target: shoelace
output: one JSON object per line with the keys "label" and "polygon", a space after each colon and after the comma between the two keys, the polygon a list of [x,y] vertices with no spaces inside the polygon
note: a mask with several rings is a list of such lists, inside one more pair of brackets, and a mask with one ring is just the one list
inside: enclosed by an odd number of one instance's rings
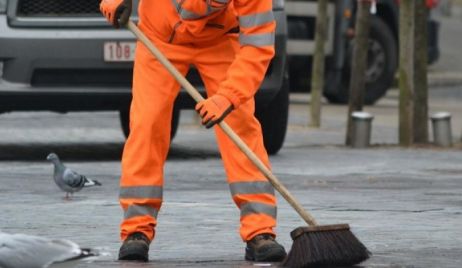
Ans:
{"label": "shoelace", "polygon": [[273,241],[274,239],[271,235],[267,234],[261,234],[263,235],[258,235],[257,238],[257,240],[263,240],[261,239],[265,240],[269,240]]}
{"label": "shoelace", "polygon": [[147,242],[147,238],[143,235],[145,234],[139,233],[135,233],[130,236],[130,240],[142,240]]}

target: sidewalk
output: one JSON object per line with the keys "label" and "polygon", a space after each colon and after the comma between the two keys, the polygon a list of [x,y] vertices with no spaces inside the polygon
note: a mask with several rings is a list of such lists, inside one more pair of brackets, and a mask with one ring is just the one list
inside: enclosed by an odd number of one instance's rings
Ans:
{"label": "sidewalk", "polygon": [[[310,138],[305,141],[312,145],[344,145],[348,107],[347,105],[336,105],[328,104],[326,100],[323,100],[321,122],[321,128],[309,128],[309,108],[310,95],[303,93],[293,93],[291,96],[291,104],[290,129],[295,131],[300,130],[303,134],[303,129],[308,128]],[[374,117],[372,122],[371,145],[389,145],[396,146],[398,142],[399,109],[398,105],[399,93],[398,89],[390,89],[386,96],[373,106],[365,106],[364,111],[371,113]],[[453,140],[457,148],[462,138],[462,82],[460,86],[454,87],[435,88],[429,91],[429,116],[437,112],[444,111],[451,113],[452,116],[451,121]],[[429,140],[433,141],[431,120],[429,118]],[[291,141],[290,137],[286,143]]]}

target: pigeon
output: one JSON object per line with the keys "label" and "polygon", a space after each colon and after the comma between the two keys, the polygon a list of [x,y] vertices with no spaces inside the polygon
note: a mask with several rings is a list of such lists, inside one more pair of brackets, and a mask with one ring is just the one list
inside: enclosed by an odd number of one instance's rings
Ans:
{"label": "pigeon", "polygon": [[96,250],[80,248],[77,244],[71,241],[63,239],[51,239],[37,236],[22,234],[11,234],[0,232],[0,267],[5,268],[45,268],[51,265],[54,267],[69,267],[77,264],[83,260],[90,260],[95,258],[100,255]]}
{"label": "pigeon", "polygon": [[79,174],[76,172],[66,167],[60,160],[58,156],[55,153],[51,153],[47,156],[47,160],[51,161],[54,165],[54,172],[53,177],[55,182],[62,191],[66,192],[65,198],[68,199],[70,193],[71,195],[75,192],[80,191],[84,187],[97,186],[101,186],[101,183],[96,180],[92,180],[87,178],[83,175]]}

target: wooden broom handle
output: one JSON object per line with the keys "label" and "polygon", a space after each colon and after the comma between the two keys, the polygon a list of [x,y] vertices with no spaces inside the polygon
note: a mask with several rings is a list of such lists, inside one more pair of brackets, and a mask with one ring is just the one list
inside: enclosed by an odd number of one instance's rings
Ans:
{"label": "wooden broom handle", "polygon": [[[253,163],[265,176],[273,186],[310,226],[318,225],[315,219],[306,211],[302,207],[294,197],[279,180],[265,165],[231,128],[228,124],[223,121],[218,124],[225,133]],[[204,100],[202,96],[189,82],[174,66],[155,46],[141,31],[132,21],[129,21],[127,25],[128,29],[140,40],[161,63],[174,77],[193,99],[197,102]]]}

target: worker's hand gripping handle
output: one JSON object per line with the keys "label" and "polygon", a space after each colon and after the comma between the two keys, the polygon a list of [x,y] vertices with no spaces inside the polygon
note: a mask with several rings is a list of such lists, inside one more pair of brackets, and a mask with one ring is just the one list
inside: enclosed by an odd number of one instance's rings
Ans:
{"label": "worker's hand gripping handle", "polygon": [[[292,195],[281,183],[277,177],[272,174],[272,173],[258,157],[249,148],[235,132],[223,121],[218,124],[219,126],[225,133],[255,165],[265,176],[273,186],[300,215],[309,225],[317,225],[316,220],[306,211],[302,207]],[[128,21],[127,28],[134,33],[138,40],[142,42],[159,61],[174,77],[193,99],[198,102],[204,99],[202,96],[189,82],[173,65],[155,46],[139,29],[132,21]]]}

